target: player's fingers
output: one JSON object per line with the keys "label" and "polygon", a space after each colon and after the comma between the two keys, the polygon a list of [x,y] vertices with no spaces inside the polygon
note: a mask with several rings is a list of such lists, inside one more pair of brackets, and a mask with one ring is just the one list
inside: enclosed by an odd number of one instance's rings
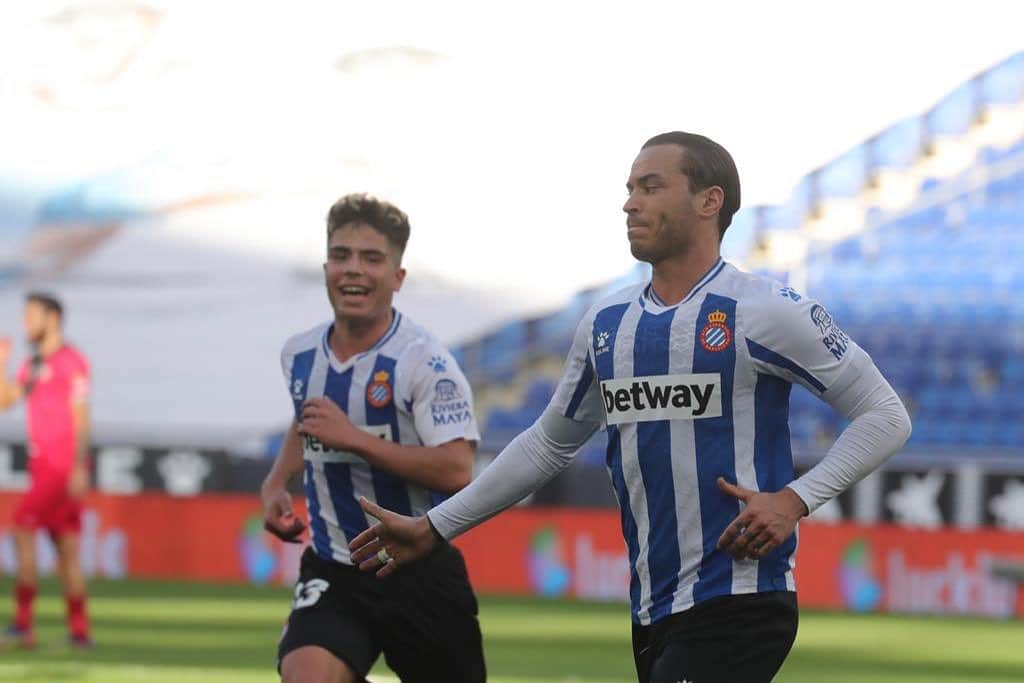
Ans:
{"label": "player's fingers", "polygon": [[724,493],[744,502],[746,502],[754,495],[754,491],[735,485],[729,482],[723,477],[718,477],[717,482],[719,489]]}
{"label": "player's fingers", "polygon": [[717,544],[718,549],[725,550],[740,536],[742,532],[750,522],[750,516],[746,511],[734,519],[721,535]]}
{"label": "player's fingers", "polygon": [[359,534],[350,542],[349,547],[351,551],[357,551],[364,546],[377,539],[384,528],[382,524],[377,523]]}
{"label": "player's fingers", "polygon": [[365,512],[381,522],[386,529],[388,520],[396,515],[395,514],[381,507],[375,503],[361,496],[359,500],[360,505]]}
{"label": "player's fingers", "polygon": [[771,552],[772,542],[771,531],[766,530],[759,533],[751,533],[751,539],[745,545],[744,557],[755,560]]}
{"label": "player's fingers", "polygon": [[293,543],[298,543],[296,537],[304,531],[305,526],[300,520],[296,520],[293,524],[287,527],[281,527],[269,521],[265,521],[264,525],[264,529],[284,542]]}
{"label": "player's fingers", "polygon": [[392,561],[383,564],[383,565],[376,573],[377,578],[385,578],[395,571],[398,567],[398,562],[393,557]]}
{"label": "player's fingers", "polygon": [[371,559],[375,562],[379,561],[377,557],[377,553],[383,546],[383,542],[378,539],[370,542],[361,547],[352,554],[352,561],[359,564],[361,568],[365,568],[361,566]]}

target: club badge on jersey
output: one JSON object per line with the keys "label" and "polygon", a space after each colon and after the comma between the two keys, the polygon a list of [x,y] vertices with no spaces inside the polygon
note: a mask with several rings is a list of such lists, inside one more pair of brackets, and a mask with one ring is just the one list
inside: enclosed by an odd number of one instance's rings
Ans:
{"label": "club badge on jersey", "polygon": [[382,408],[388,405],[392,399],[392,389],[389,382],[390,378],[390,373],[385,370],[381,370],[373,375],[373,382],[368,385],[366,394],[368,403],[375,408]]}
{"label": "club badge on jersey", "polygon": [[718,310],[716,310],[708,315],[708,322],[701,331],[699,336],[700,342],[704,349],[709,352],[719,352],[724,350],[728,347],[732,340],[732,335],[726,323],[728,318],[727,314]]}

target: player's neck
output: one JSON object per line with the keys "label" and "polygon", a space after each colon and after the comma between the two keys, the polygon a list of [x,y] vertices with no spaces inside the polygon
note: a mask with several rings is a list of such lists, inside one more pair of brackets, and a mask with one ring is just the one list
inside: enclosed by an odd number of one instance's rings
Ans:
{"label": "player's neck", "polygon": [[336,318],[328,343],[332,352],[339,361],[345,362],[353,356],[369,350],[381,339],[393,323],[394,311],[390,306],[385,316],[373,319]]}
{"label": "player's neck", "polygon": [[657,297],[670,306],[680,303],[714,265],[720,257],[720,249],[717,243],[702,245],[695,243],[683,253],[663,260],[653,264],[652,287]]}
{"label": "player's neck", "polygon": [[49,356],[58,351],[64,344],[63,338],[61,332],[58,332],[45,335],[41,341],[35,347],[35,353],[44,358]]}

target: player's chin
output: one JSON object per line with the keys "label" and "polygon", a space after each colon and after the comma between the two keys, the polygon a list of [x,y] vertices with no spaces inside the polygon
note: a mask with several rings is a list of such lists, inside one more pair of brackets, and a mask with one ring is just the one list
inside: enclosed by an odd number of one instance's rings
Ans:
{"label": "player's chin", "polygon": [[652,263],[658,260],[658,250],[648,241],[638,238],[630,237],[630,249],[633,257],[639,261]]}

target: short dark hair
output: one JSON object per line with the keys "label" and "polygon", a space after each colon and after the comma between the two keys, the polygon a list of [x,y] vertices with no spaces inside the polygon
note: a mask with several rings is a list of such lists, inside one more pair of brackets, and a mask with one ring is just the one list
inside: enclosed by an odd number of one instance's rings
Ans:
{"label": "short dark hair", "polygon": [[404,252],[410,233],[410,226],[408,216],[393,204],[364,193],[354,193],[343,196],[332,205],[327,216],[327,232],[328,238],[338,229],[346,225],[357,222],[366,224],[386,237],[389,243],[396,247],[400,256]]}
{"label": "short dark hair", "polygon": [[26,302],[36,303],[42,306],[47,312],[51,312],[57,314],[58,318],[63,318],[63,306],[59,299],[54,295],[50,293],[41,291],[33,291],[26,294]]}
{"label": "short dark hair", "polygon": [[713,186],[721,187],[724,194],[723,204],[718,217],[720,240],[731,223],[733,216],[740,207],[741,199],[739,175],[734,160],[725,148],[705,136],[678,131],[673,131],[654,136],[643,145],[642,149],[659,145],[673,144],[683,148],[681,171],[689,180],[691,191],[698,192]]}

